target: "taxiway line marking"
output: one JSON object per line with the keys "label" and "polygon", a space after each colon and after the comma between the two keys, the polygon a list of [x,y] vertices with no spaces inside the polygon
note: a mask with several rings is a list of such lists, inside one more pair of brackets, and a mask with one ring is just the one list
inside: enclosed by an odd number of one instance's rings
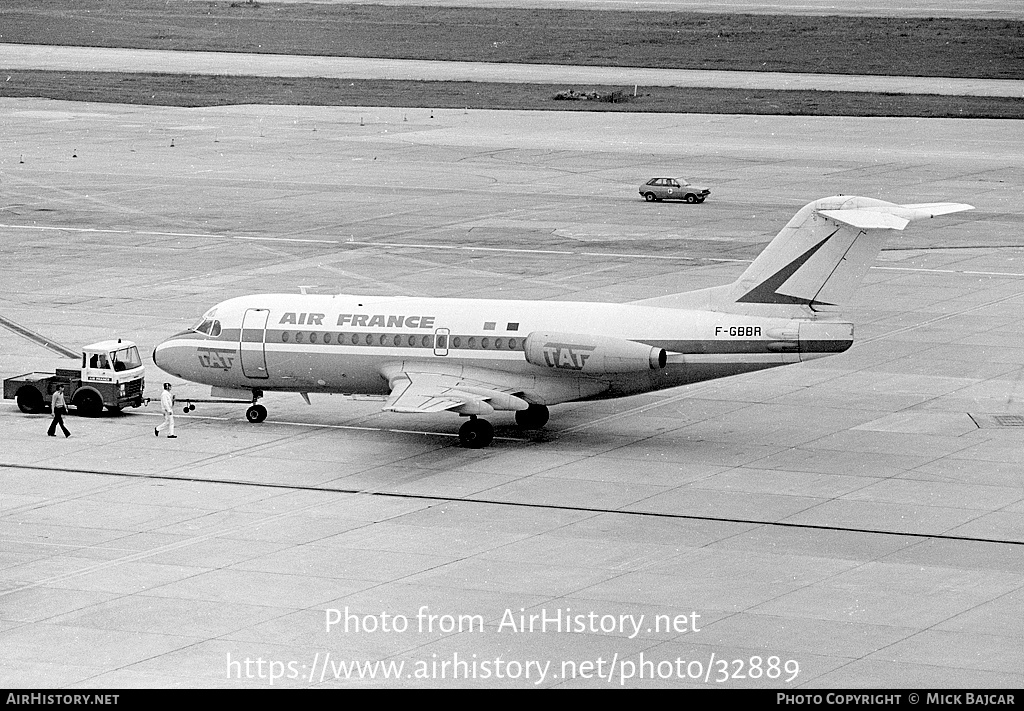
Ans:
{"label": "taxiway line marking", "polygon": [[873,269],[884,270],[935,273],[991,276],[1012,277],[1024,277],[1024,273],[1012,273],[988,271],[962,270],[940,269],[921,268],[899,267],[892,267],[874,266]]}
{"label": "taxiway line marking", "polygon": [[[393,428],[364,426],[326,424],[278,420],[268,420],[269,425],[285,425],[315,429],[332,429],[410,434],[455,438],[459,437],[458,433],[430,431],[422,431]],[[176,418],[218,421],[241,421],[237,418],[227,416],[193,415],[175,414]],[[496,436],[492,439],[514,442],[530,442],[531,440],[513,437]],[[162,414],[142,412],[137,414],[142,416],[163,417]],[[180,398],[180,402],[185,402],[187,398]]]}
{"label": "taxiway line marking", "polygon": [[[252,527],[266,524],[276,520],[289,517],[320,506],[320,501],[299,508],[286,510],[259,521],[239,524],[164,545],[148,551],[141,551],[91,565],[82,569],[56,575],[6,590],[0,591],[0,598],[26,590],[80,577],[123,564],[141,560],[189,546],[214,538],[226,535]],[[93,470],[79,472],[104,476],[115,476],[133,478],[145,478],[149,475],[143,475]],[[166,475],[158,475],[150,478],[166,480],[199,481],[195,479]],[[335,493],[357,494],[362,492],[356,491],[348,491],[333,489]],[[0,468],[25,468],[20,466],[0,463]],[[226,480],[221,482],[211,481],[211,483],[239,483]],[[291,488],[268,485],[264,488]],[[71,468],[58,471],[72,472]]]}
{"label": "taxiway line marking", "polygon": [[46,230],[85,233],[126,234],[165,237],[189,237],[213,239],[227,239],[243,241],[253,241],[360,246],[383,248],[400,248],[490,252],[526,254],[604,257],[677,261],[735,262],[748,263],[753,260],[672,255],[653,255],[618,253],[525,249],[473,246],[359,241],[344,239],[324,239],[207,234],[197,233],[105,229],[48,226],[0,224],[0,228]]}
{"label": "taxiway line marking", "polygon": [[[700,257],[677,255],[653,255],[604,252],[526,249],[458,245],[447,245],[416,243],[373,242],[344,239],[324,239],[237,235],[223,235],[204,233],[123,230],[58,226],[18,225],[0,223],[0,228],[63,231],[108,234],[129,234],[162,237],[188,237],[212,239],[229,239],[233,240],[336,245],[349,245],[382,248],[400,248],[528,254],[646,259],[673,261],[697,261],[723,263],[751,263],[752,259]],[[1024,278],[1024,273],[967,270],[880,266],[875,265],[870,268],[879,270]]]}
{"label": "taxiway line marking", "polygon": [[0,326],[63,357],[77,359],[81,357],[81,351],[74,350],[25,327],[0,315]]}
{"label": "taxiway line marking", "polygon": [[[525,502],[469,497],[456,497],[361,489],[347,489],[318,485],[308,485],[209,478],[163,474],[144,474],[35,465],[20,465],[0,463],[0,468],[87,474],[143,479],[183,481],[198,483],[224,484],[262,488],[388,497],[446,503],[463,503],[601,514],[732,523],[802,529],[837,531],[916,538],[991,543],[1024,546],[1024,541],[963,536],[940,533],[930,533],[766,520],[723,517],[626,509],[620,509]],[[179,547],[189,542],[183,540],[144,555],[138,553],[127,558],[138,559],[161,552],[170,546]],[[81,574],[81,570],[49,579],[63,579]],[[243,524],[235,528],[264,524],[265,520],[254,524]],[[288,511],[273,517],[292,515],[297,511]],[[1,596],[17,590],[1,591]],[[33,587],[42,583],[37,582],[24,587]]]}

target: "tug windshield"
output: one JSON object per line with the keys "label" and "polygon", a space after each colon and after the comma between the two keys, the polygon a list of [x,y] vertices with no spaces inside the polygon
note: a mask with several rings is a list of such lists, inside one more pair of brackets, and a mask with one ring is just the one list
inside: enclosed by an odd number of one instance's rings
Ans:
{"label": "tug windshield", "polygon": [[112,352],[112,358],[113,366],[115,371],[130,370],[141,366],[142,362],[137,347],[134,346],[122,349]]}

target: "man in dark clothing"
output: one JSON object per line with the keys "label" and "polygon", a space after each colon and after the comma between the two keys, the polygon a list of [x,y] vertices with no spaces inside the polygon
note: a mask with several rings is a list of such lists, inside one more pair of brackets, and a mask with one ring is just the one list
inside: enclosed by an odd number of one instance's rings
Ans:
{"label": "man in dark clothing", "polygon": [[64,385],[58,385],[51,398],[51,406],[53,417],[47,433],[50,436],[55,436],[56,427],[59,425],[67,439],[71,434],[64,424],[62,417],[67,411],[63,393]]}

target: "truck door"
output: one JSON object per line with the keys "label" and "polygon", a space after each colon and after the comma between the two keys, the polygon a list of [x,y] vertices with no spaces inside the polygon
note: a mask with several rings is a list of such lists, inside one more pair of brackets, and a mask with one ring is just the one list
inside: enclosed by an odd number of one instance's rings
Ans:
{"label": "truck door", "polygon": [[90,382],[113,382],[110,362],[107,354],[102,352],[90,352],[85,354],[85,361],[82,376],[83,381]]}
{"label": "truck door", "polygon": [[240,336],[239,350],[243,375],[250,378],[269,378],[268,374],[265,351],[266,329],[269,317],[269,309],[247,309],[243,316],[242,326]]}

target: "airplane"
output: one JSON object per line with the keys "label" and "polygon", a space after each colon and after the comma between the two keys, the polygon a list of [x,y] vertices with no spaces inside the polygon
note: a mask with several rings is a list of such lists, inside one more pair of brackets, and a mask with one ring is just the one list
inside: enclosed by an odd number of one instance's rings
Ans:
{"label": "airplane", "polygon": [[548,422],[550,405],[622,397],[832,356],[847,350],[853,343],[853,323],[837,319],[836,312],[849,299],[876,258],[888,234],[920,220],[974,208],[960,203],[896,204],[872,198],[839,195],[815,200],[802,208],[732,284],[624,303],[401,297],[359,295],[261,294],[231,298],[210,308],[195,327],[167,338],[154,349],[153,360],[160,369],[184,379],[212,386],[211,396],[250,403],[245,416],[253,424],[267,419],[267,409],[257,401],[268,391],[298,392],[308,403],[311,392],[380,397],[384,411],[403,413],[452,412],[468,418],[458,432],[466,448],[485,448],[493,439],[493,426],[483,418],[499,411],[511,411],[522,429],[539,429]]}

